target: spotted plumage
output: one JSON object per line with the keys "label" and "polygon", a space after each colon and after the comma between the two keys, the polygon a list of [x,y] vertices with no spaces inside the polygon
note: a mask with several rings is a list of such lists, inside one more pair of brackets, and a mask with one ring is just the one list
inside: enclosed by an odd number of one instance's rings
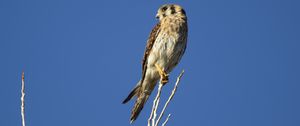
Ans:
{"label": "spotted plumage", "polygon": [[141,79],[125,100],[122,103],[126,103],[136,95],[137,99],[133,108],[130,119],[132,123],[138,116],[154,88],[159,80],[164,84],[168,82],[168,75],[179,62],[184,53],[186,48],[188,32],[187,19],[186,14],[184,10],[181,6],[173,4],[168,4],[161,6],[158,10],[156,17],[159,21],[156,25],[152,30],[148,39],[142,62],[142,75]]}

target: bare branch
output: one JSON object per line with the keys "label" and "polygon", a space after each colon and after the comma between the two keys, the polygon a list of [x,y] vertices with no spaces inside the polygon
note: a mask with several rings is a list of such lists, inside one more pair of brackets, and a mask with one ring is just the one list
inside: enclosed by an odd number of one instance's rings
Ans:
{"label": "bare branch", "polygon": [[23,71],[22,73],[22,81],[21,96],[21,112],[22,122],[22,126],[25,126],[25,85],[24,78],[25,80],[24,73]]}
{"label": "bare branch", "polygon": [[158,104],[160,100],[161,88],[162,90],[163,84],[161,83],[159,83],[158,90],[157,94],[153,102],[152,110],[150,116],[148,120],[148,126],[154,126],[155,124],[155,120],[157,112],[156,113],[158,106]]}
{"label": "bare branch", "polygon": [[159,117],[156,122],[155,126],[157,126],[159,123],[165,111],[165,110],[167,107],[169,103],[173,98],[177,89],[177,88],[182,76],[183,76],[184,70],[182,70],[182,71],[178,77],[177,76],[177,80],[170,96],[164,106],[159,116]]}
{"label": "bare branch", "polygon": [[[159,123],[161,119],[164,114],[167,107],[169,103],[172,99],[174,96],[177,89],[177,88],[182,76],[183,76],[184,70],[182,70],[182,71],[178,77],[177,76],[177,80],[171,94],[168,99],[159,115],[158,119],[156,119],[157,113],[157,109],[159,104],[161,92],[163,85],[161,82],[159,84],[157,94],[153,102],[152,110],[150,116],[148,120],[148,125],[146,126],[158,126]],[[165,126],[169,119],[171,114],[169,114],[165,121],[166,122],[163,122],[162,126]]]}

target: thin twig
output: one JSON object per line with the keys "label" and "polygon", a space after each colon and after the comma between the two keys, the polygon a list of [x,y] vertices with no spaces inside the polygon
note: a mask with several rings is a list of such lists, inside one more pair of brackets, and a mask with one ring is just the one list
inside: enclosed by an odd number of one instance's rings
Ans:
{"label": "thin twig", "polygon": [[25,85],[24,78],[25,80],[24,73],[23,71],[22,73],[22,82],[21,95],[22,93],[21,98],[21,112],[22,122],[22,126],[25,126]]}
{"label": "thin twig", "polygon": [[165,126],[167,123],[171,115],[172,114],[168,114],[168,116],[164,122],[163,122],[162,126]]}
{"label": "thin twig", "polygon": [[158,106],[158,104],[160,100],[161,88],[162,90],[163,84],[161,83],[159,83],[158,90],[157,94],[153,102],[152,110],[150,116],[148,120],[148,126],[154,126],[155,122],[155,120],[157,112],[156,113]]}
{"label": "thin twig", "polygon": [[171,94],[164,106],[159,116],[159,117],[156,122],[155,126],[157,126],[159,123],[165,111],[165,110],[167,107],[169,103],[172,99],[173,98],[176,91],[179,83],[181,79],[182,75],[183,77],[184,71],[183,69],[182,71],[178,77],[177,76],[177,80],[175,84],[174,89],[173,89]]}

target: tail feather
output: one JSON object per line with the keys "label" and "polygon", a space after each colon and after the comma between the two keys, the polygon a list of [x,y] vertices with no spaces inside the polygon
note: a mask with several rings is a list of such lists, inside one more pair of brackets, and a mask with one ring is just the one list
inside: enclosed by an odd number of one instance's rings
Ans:
{"label": "tail feather", "polygon": [[136,97],[138,93],[140,88],[140,81],[139,81],[136,86],[129,94],[126,98],[122,103],[124,104],[131,100],[135,95]]}
{"label": "tail feather", "polygon": [[134,88],[127,97],[122,103],[124,104],[131,100],[137,93],[139,89],[139,86],[138,86]]}
{"label": "tail feather", "polygon": [[141,93],[139,97],[138,97],[132,110],[131,116],[130,119],[131,120],[130,123],[131,123],[137,119],[137,118],[144,106],[149,97],[149,94],[143,93]]}
{"label": "tail feather", "polygon": [[134,89],[133,89],[127,97],[122,103],[124,104],[131,100],[135,95],[137,98],[131,112],[130,123],[131,123],[136,120],[142,110],[150,95],[154,88],[156,83],[157,83],[157,80],[153,80],[155,81],[148,81],[147,84],[143,84],[143,85],[147,85],[147,87],[142,87],[141,81],[140,80]]}

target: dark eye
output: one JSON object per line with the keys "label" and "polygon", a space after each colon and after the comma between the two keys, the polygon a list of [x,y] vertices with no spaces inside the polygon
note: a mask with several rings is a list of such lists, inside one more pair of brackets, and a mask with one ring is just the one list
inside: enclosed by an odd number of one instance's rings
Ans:
{"label": "dark eye", "polygon": [[163,12],[167,10],[167,7],[166,6],[162,8],[162,10]]}

